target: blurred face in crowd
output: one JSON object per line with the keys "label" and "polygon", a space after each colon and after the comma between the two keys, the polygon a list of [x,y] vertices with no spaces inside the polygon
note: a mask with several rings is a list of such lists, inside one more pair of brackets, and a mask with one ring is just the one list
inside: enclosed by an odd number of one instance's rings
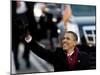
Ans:
{"label": "blurred face in crowd", "polygon": [[72,33],[65,33],[64,38],[62,41],[63,45],[63,49],[65,50],[69,50],[74,49],[77,43],[77,41]]}

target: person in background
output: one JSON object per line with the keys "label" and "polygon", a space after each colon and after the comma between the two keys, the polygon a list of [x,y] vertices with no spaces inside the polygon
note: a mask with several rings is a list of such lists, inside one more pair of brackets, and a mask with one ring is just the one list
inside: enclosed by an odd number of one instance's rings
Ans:
{"label": "person in background", "polygon": [[72,13],[71,6],[69,5],[64,5],[64,8],[62,14],[62,19],[57,25],[59,32],[59,36],[58,37],[60,45],[61,47],[61,39],[63,38],[64,32],[68,31],[72,31],[76,33],[79,39],[78,40],[78,44],[80,44],[80,36],[78,26],[73,20],[74,20],[74,16],[73,18]]}
{"label": "person in background", "polygon": [[[53,48],[53,43],[52,38],[57,37],[58,36],[57,31],[57,25],[56,27],[55,22],[54,24],[52,20],[53,16],[51,12],[50,14],[47,10],[47,7],[45,3],[34,3],[33,7],[29,5],[28,6],[29,8],[28,13],[30,10],[30,13],[28,15],[29,19],[32,19],[28,21],[30,22],[28,23],[30,23],[28,27],[28,29],[30,34],[28,35],[31,36],[33,38],[35,38],[33,39],[37,41],[48,40],[50,43],[50,48]],[[26,2],[27,4],[29,3],[27,2]],[[41,35],[43,36],[40,36]]]}
{"label": "person in background", "polygon": [[[24,58],[26,63],[26,67],[29,68],[30,67],[29,54],[28,44],[24,39],[29,33],[28,27],[30,24],[34,24],[32,22],[33,18],[32,20],[32,14],[30,8],[31,10],[31,6],[33,9],[33,4],[32,3],[28,3],[18,0],[16,1],[12,1],[12,50],[14,54],[13,53],[14,57],[14,61],[16,70],[19,70],[20,68],[20,66],[18,58],[18,51],[19,53],[18,48],[20,42],[21,44],[21,42],[25,45],[25,49],[23,54],[23,58]],[[34,27],[35,29],[35,26]]]}

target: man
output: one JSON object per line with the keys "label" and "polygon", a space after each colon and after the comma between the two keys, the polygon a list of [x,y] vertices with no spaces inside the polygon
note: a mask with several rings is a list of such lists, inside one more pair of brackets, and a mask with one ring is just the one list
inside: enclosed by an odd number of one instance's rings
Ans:
{"label": "man", "polygon": [[54,52],[50,52],[50,50],[47,50],[40,46],[32,39],[32,42],[30,44],[34,45],[32,47],[32,51],[40,57],[50,63],[53,64],[54,68],[54,70],[55,72],[60,71],[78,70],[82,70],[89,69],[88,65],[89,67],[88,60],[89,62],[88,55],[86,53],[82,52],[80,52],[76,45],[77,45],[78,38],[76,34],[74,32],[70,31],[66,32],[64,35],[64,39],[62,40],[63,48],[56,48],[56,51]]}

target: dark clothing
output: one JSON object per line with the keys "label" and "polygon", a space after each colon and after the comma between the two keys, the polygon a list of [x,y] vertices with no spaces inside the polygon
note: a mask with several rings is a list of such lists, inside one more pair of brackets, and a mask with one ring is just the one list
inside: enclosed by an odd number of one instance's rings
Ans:
{"label": "dark clothing", "polygon": [[[32,13],[32,15],[30,14],[28,16],[29,17],[29,20],[31,19],[32,21],[29,21],[30,24],[29,24],[28,29],[29,29],[30,33],[34,39],[40,41],[41,39],[47,39],[49,34],[50,36],[49,38],[56,37],[59,35],[57,34],[57,28],[56,25],[52,22],[53,15],[49,13],[46,13],[46,12],[44,13],[45,14],[45,16],[40,16],[39,21],[37,22],[35,18],[34,12]],[[29,16],[34,16],[31,18]],[[48,30],[51,31],[48,33]],[[42,35],[41,37],[40,35]],[[35,35],[35,34],[37,34]],[[31,11],[31,10],[30,10]],[[33,10],[32,11],[33,11]],[[29,11],[28,11],[29,12]]]}
{"label": "dark clothing", "polygon": [[[24,39],[25,39],[25,37],[28,33],[31,34],[32,38],[34,38],[34,40],[40,40],[44,38],[47,38],[47,31],[48,29],[52,31],[53,34],[56,34],[55,30],[56,31],[58,31],[54,29],[57,27],[53,24],[52,19],[53,15],[48,13],[45,13],[45,14],[44,18],[42,15],[40,18],[39,22],[36,22],[33,10],[34,6],[35,3],[33,2],[24,2],[26,6],[27,9],[26,12],[19,14],[16,13],[17,3],[17,1],[12,1],[12,50],[14,54],[14,57],[16,69],[19,69],[18,54],[18,46],[20,42],[23,42],[25,46],[25,50],[23,56],[28,63],[29,63],[29,51],[30,51],[27,47],[29,46]],[[37,27],[38,23],[41,27],[41,29],[38,29]],[[41,35],[43,36],[40,36]]]}
{"label": "dark clothing", "polygon": [[28,8],[27,13],[28,20],[29,24],[27,28],[30,33],[32,37],[33,38],[35,38],[33,39],[39,41],[43,39],[48,39],[52,48],[54,47],[52,39],[53,38],[58,36],[57,29],[57,28],[56,24],[52,21],[53,15],[52,14],[47,12],[43,12],[44,14],[45,15],[41,15],[38,22],[37,22],[34,14],[33,9],[35,5],[35,3],[33,2],[26,2],[27,8]]}
{"label": "dark clothing", "polygon": [[40,46],[35,42],[30,43],[33,45],[32,50],[32,51],[38,55],[38,56],[52,64],[53,64],[54,68],[54,71],[63,71],[76,70],[82,70],[89,69],[88,64],[89,59],[88,61],[88,55],[86,53],[82,52],[79,51],[78,54],[77,59],[77,63],[74,69],[69,69],[68,64],[67,58],[65,53],[63,49],[61,48],[57,48],[55,52],[50,52],[50,50],[46,50]]}
{"label": "dark clothing", "polygon": [[18,60],[18,47],[20,42],[23,42],[25,46],[24,57],[27,63],[27,66],[29,66],[29,51],[27,47],[29,47],[26,45],[28,45],[25,40],[24,41],[27,31],[28,23],[27,19],[28,21],[27,14],[27,10],[25,13],[17,14],[16,11],[17,6],[16,1],[12,1],[12,50],[14,54],[14,60],[16,69],[18,70],[20,67]]}

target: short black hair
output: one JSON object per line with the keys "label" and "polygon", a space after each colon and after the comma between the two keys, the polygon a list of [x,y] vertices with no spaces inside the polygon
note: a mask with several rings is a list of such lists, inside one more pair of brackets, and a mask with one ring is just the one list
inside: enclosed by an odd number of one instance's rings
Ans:
{"label": "short black hair", "polygon": [[68,31],[64,33],[71,33],[74,37],[76,42],[77,40],[78,42],[78,37],[76,33],[72,31]]}

